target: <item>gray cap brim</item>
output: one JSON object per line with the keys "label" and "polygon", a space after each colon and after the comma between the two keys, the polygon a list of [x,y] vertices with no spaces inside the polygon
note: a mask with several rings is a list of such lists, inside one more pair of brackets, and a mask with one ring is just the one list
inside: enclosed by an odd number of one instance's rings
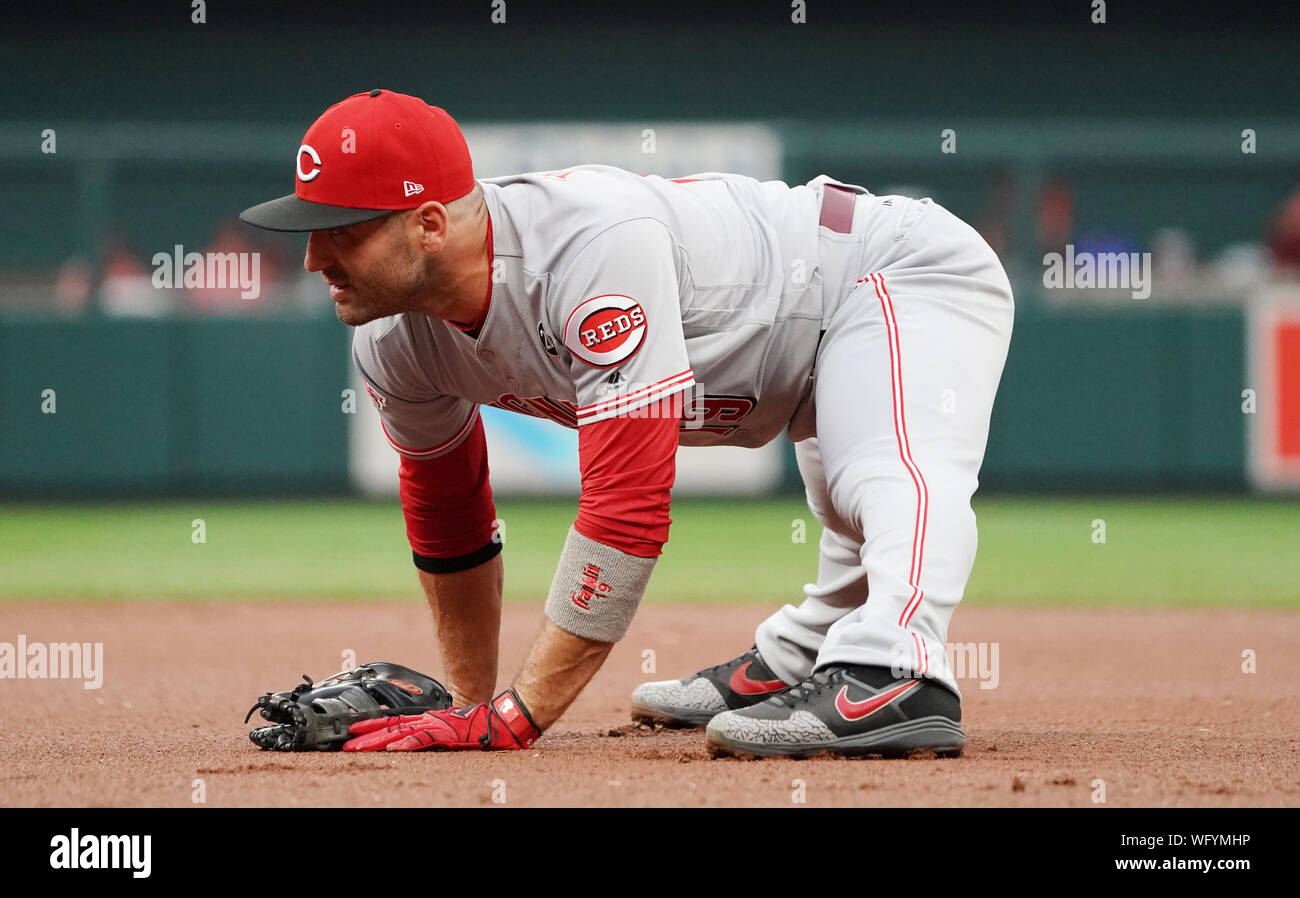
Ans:
{"label": "gray cap brim", "polygon": [[391,214],[392,210],[365,209],[327,205],[305,201],[292,194],[247,208],[239,216],[240,220],[252,226],[267,230],[286,232],[304,232],[337,228],[375,219]]}

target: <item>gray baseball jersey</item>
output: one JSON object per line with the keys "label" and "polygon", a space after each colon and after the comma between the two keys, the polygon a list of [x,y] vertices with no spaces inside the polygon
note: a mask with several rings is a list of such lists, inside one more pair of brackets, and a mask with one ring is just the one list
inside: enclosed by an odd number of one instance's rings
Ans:
{"label": "gray baseball jersey", "polygon": [[[818,225],[822,183],[838,183],[822,176],[800,187],[715,172],[670,181],[598,164],[569,169],[480,180],[491,220],[493,247],[492,292],[486,316],[476,338],[441,320],[410,312],[374,321],[356,330],[353,355],[394,449],[411,458],[433,458],[455,447],[471,429],[481,403],[550,419],[572,428],[618,416],[647,415],[681,393],[687,406],[680,432],[680,444],[760,446],[786,430],[794,441],[813,435],[811,374],[821,329],[823,292],[851,286],[857,270],[839,258]],[[828,237],[846,244],[855,238],[836,234]]]}

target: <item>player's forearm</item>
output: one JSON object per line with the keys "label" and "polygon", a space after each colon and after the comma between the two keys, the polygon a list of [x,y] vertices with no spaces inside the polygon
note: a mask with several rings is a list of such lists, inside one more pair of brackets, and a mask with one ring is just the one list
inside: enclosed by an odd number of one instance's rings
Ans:
{"label": "player's forearm", "polygon": [[442,655],[447,686],[458,706],[489,701],[495,693],[502,602],[503,570],[502,556],[498,555],[474,568],[453,573],[433,573],[419,571],[419,578],[431,609]]}
{"label": "player's forearm", "polygon": [[595,641],[568,633],[547,620],[514,684],[514,688],[539,729],[545,731],[564,713],[598,671],[613,647],[613,643]]}
{"label": "player's forearm", "polygon": [[599,669],[615,643],[624,636],[648,583],[656,558],[635,556],[584,535],[571,526],[546,603],[546,622],[513,686],[537,727],[543,731],[563,714]]}

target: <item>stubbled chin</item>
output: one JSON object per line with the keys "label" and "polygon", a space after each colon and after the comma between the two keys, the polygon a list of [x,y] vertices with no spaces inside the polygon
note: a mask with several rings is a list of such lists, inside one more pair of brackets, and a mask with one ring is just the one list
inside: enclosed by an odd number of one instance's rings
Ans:
{"label": "stubbled chin", "polygon": [[376,316],[366,314],[364,310],[361,310],[341,304],[336,304],[336,315],[341,322],[347,325],[355,327],[367,323]]}

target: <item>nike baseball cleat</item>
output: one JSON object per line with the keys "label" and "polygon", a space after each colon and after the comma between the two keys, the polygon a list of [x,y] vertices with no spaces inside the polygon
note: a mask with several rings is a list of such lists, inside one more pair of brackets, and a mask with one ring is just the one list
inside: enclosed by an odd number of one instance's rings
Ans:
{"label": "nike baseball cleat", "polygon": [[895,676],[888,668],[851,665],[833,665],[820,669],[799,685],[753,706],[718,714],[707,724],[706,745],[711,756],[763,757],[780,756],[800,758],[825,753],[843,756],[905,757],[914,754],[932,753],[942,758],[959,756],[967,739],[961,725],[960,698],[933,680]]}
{"label": "nike baseball cleat", "polygon": [[675,728],[703,727],[716,715],[729,709],[745,708],[791,687],[766,666],[755,647],[734,659],[679,680],[649,682],[641,685],[633,692],[631,713],[633,722]]}

